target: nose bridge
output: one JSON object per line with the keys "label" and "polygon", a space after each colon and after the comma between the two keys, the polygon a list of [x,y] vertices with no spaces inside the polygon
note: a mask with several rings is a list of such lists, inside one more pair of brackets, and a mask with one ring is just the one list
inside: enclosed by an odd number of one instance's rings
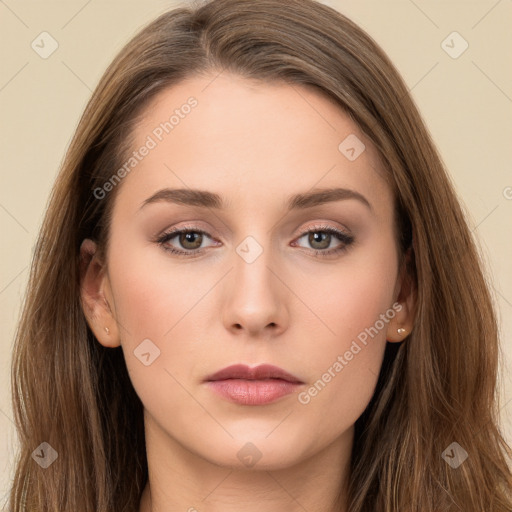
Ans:
{"label": "nose bridge", "polygon": [[235,252],[233,260],[232,284],[229,297],[225,304],[226,308],[224,315],[228,327],[235,325],[256,333],[268,325],[281,323],[278,317],[282,307],[280,294],[273,271],[275,265],[268,235],[248,235],[235,248]]}
{"label": "nose bridge", "polygon": [[236,282],[239,286],[252,293],[268,290],[272,287],[271,278],[272,272],[268,269],[272,267],[272,252],[270,244],[270,238],[266,235],[261,234],[257,235],[248,235],[236,246],[235,251],[236,255],[234,265],[234,275]]}

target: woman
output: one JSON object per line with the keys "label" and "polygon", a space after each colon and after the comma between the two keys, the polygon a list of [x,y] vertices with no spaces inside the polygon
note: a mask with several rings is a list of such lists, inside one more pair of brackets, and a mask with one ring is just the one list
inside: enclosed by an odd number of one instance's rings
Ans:
{"label": "woman", "polygon": [[21,447],[11,495],[11,510],[86,511],[262,510],[369,511],[509,511],[512,507],[509,449],[498,428],[495,395],[499,346],[495,314],[474,243],[440,158],[401,77],[378,45],[350,20],[327,6],[308,0],[216,0],[194,8],[175,8],[148,25],[120,52],[99,83],[78,126],[54,188],[36,249],[13,359],[13,403]]}

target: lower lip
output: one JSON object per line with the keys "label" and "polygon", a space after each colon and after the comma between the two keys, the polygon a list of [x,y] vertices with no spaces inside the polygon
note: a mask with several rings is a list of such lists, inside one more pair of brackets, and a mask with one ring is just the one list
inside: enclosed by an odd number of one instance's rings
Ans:
{"label": "lower lip", "polygon": [[235,379],[225,379],[227,380],[209,381],[207,383],[212,390],[232,402],[244,405],[262,405],[274,402],[280,398],[296,391],[300,384],[278,379],[253,380]]}

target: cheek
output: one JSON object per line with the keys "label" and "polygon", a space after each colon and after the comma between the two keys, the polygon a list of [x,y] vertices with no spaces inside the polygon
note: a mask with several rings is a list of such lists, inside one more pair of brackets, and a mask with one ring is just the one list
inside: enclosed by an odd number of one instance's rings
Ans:
{"label": "cheek", "polygon": [[[210,318],[219,319],[218,315],[212,313],[212,308],[217,307],[218,301],[214,299],[214,285],[227,270],[223,267],[212,272],[207,266],[196,263],[180,263],[166,255],[163,250],[155,250],[142,247],[138,250],[133,248],[129,253],[124,250],[123,243],[120,238],[116,247],[112,244],[110,277],[115,301],[116,318],[120,327],[121,341],[126,362],[134,387],[145,404],[152,404],[158,392],[165,390],[166,401],[172,396],[175,401],[191,399],[179,384],[186,384],[207,355],[205,344],[211,331]],[[147,367],[142,363],[152,361]],[[141,356],[149,352],[150,356]]]}
{"label": "cheek", "polygon": [[[119,325],[123,353],[130,379],[141,401],[153,417],[163,419],[181,415],[193,423],[201,424],[203,411],[190,396],[185,390],[189,388],[188,380],[190,369],[196,366],[200,358],[201,336],[199,330],[205,331],[199,320],[204,314],[201,301],[211,287],[211,280],[196,281],[186,272],[172,271],[160,264],[152,264],[132,251],[129,257],[122,257],[123,264],[115,267],[110,272],[113,293],[115,298],[116,317]],[[116,260],[113,252],[112,261]]]}
{"label": "cheek", "polygon": [[[385,313],[392,305],[397,270],[396,265],[396,256],[391,245],[381,244],[378,251],[362,251],[351,254],[334,265],[305,268],[296,279],[294,289],[311,312],[316,314],[315,319],[325,339],[337,349],[342,349],[345,343],[356,337],[366,328],[373,326],[381,314]],[[307,316],[314,318],[312,314]]]}
{"label": "cheek", "polygon": [[[327,409],[332,412],[321,428],[328,429],[338,429],[345,421],[349,426],[360,416],[373,394],[383,359],[388,325],[396,312],[392,305],[396,275],[395,256],[391,245],[389,251],[382,250],[374,254],[359,254],[357,261],[348,259],[337,267],[332,267],[326,275],[304,276],[300,283],[300,293],[307,298],[308,306],[317,313],[316,328],[323,335],[315,335],[316,341],[312,346],[306,343],[299,350],[307,354],[309,385],[297,399],[310,414],[320,414]],[[309,332],[314,332],[312,323]]]}
{"label": "cheek", "polygon": [[[171,263],[162,252],[142,248],[140,251],[132,250],[129,255],[118,259],[123,264],[115,265],[110,273],[116,308],[117,319],[126,329],[123,341],[135,342],[144,338],[154,338],[162,341],[165,336],[170,337],[175,327],[187,314],[207,291],[211,284],[210,280],[201,280],[193,270],[193,266]],[[112,262],[116,261],[116,253],[112,251]],[[120,244],[118,254],[123,251]]]}

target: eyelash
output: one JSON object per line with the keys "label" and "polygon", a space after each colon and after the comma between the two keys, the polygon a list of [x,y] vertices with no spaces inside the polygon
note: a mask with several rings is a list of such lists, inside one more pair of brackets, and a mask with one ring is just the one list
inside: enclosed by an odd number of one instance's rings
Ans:
{"label": "eyelash", "polygon": [[[310,233],[326,233],[334,236],[343,244],[337,248],[326,250],[319,250],[311,249],[316,256],[327,257],[344,252],[354,241],[354,237],[345,233],[342,231],[329,226],[318,226],[303,232],[298,236],[297,240]],[[192,257],[204,251],[204,248],[187,251],[183,251],[164,245],[177,236],[183,233],[195,233],[205,235],[211,238],[208,233],[193,226],[185,226],[184,228],[169,231],[162,234],[156,241],[165,251],[179,256],[188,257]]]}

